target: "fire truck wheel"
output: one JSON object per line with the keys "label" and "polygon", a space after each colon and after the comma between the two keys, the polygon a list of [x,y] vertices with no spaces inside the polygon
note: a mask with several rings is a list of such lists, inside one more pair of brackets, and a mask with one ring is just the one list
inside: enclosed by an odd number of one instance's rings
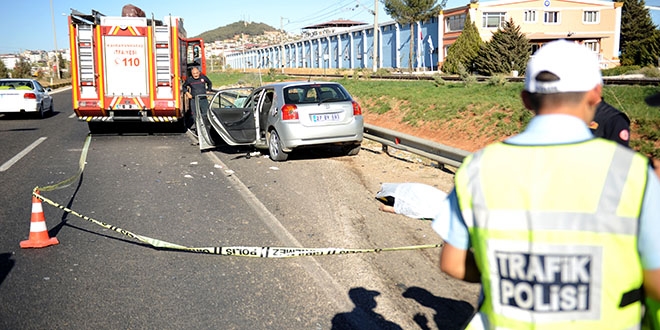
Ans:
{"label": "fire truck wheel", "polygon": [[100,133],[102,130],[102,123],[98,122],[88,122],[88,124],[89,132],[93,134],[98,133]]}
{"label": "fire truck wheel", "polygon": [[184,119],[183,118],[173,123],[172,124],[172,125],[174,132],[179,133],[185,133],[187,130]]}

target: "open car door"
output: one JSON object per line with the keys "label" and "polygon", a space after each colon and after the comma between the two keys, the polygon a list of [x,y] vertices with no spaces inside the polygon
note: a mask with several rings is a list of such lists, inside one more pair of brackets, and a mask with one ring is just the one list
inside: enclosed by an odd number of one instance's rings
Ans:
{"label": "open car door", "polygon": [[[213,95],[206,94],[204,95],[197,95],[193,103],[194,108],[193,113],[193,117],[197,134],[200,150],[201,151],[214,148],[215,144],[213,140],[210,136],[210,132],[211,126],[209,122],[208,116],[209,108],[209,100]],[[206,113],[206,116],[202,115]]]}
{"label": "open car door", "polygon": [[256,110],[256,105],[259,98],[260,91],[253,94],[253,88],[249,87],[242,88],[224,89],[217,92],[211,100],[208,115],[208,120],[211,126],[228,145],[255,145],[257,138],[257,123],[259,114]]}

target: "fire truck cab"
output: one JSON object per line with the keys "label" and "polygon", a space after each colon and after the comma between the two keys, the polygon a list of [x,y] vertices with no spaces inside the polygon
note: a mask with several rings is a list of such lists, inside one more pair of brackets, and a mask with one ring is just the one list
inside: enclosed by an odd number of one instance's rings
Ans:
{"label": "fire truck cab", "polygon": [[73,108],[79,119],[89,123],[90,131],[97,129],[101,123],[123,121],[181,123],[188,108],[181,86],[193,66],[199,67],[202,72],[206,73],[206,64],[203,39],[187,39],[182,18],[167,15],[162,21],[143,17],[106,16],[92,9],[92,14],[85,14],[72,10],[69,20],[69,36],[70,40]]}

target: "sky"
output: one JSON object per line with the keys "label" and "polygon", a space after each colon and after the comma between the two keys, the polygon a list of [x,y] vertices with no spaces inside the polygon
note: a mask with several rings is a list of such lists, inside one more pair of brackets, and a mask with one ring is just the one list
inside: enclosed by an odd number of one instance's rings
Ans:
{"label": "sky", "polygon": [[[291,33],[300,33],[302,27],[337,19],[347,19],[373,24],[374,20],[373,10],[376,3],[372,0],[330,0],[326,1],[308,0],[188,0],[133,0],[124,1],[110,0],[100,1],[78,0],[0,0],[0,50],[0,54],[17,53],[26,50],[55,50],[55,43],[59,49],[68,48],[68,40],[67,17],[72,9],[89,14],[93,9],[107,16],[120,16],[122,7],[129,3],[140,7],[149,18],[153,15],[156,19],[162,19],[169,14],[182,17],[189,37],[242,20],[258,23],[264,23],[276,28],[282,28]],[[383,4],[378,1],[378,22],[385,22],[393,20],[385,13]],[[466,5],[470,0],[449,0],[445,8],[453,8]],[[651,14],[655,24],[660,26],[660,10],[652,10]],[[660,7],[660,0],[646,0],[646,5]]]}

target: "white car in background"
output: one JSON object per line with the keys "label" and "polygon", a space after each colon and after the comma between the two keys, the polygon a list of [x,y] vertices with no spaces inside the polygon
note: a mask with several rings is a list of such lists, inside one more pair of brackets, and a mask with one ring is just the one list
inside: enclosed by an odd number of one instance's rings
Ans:
{"label": "white car in background", "polygon": [[37,81],[33,79],[0,79],[0,113],[34,113],[39,118],[44,118],[46,113],[53,114],[53,103],[52,98],[49,94],[51,88],[45,88]]}

